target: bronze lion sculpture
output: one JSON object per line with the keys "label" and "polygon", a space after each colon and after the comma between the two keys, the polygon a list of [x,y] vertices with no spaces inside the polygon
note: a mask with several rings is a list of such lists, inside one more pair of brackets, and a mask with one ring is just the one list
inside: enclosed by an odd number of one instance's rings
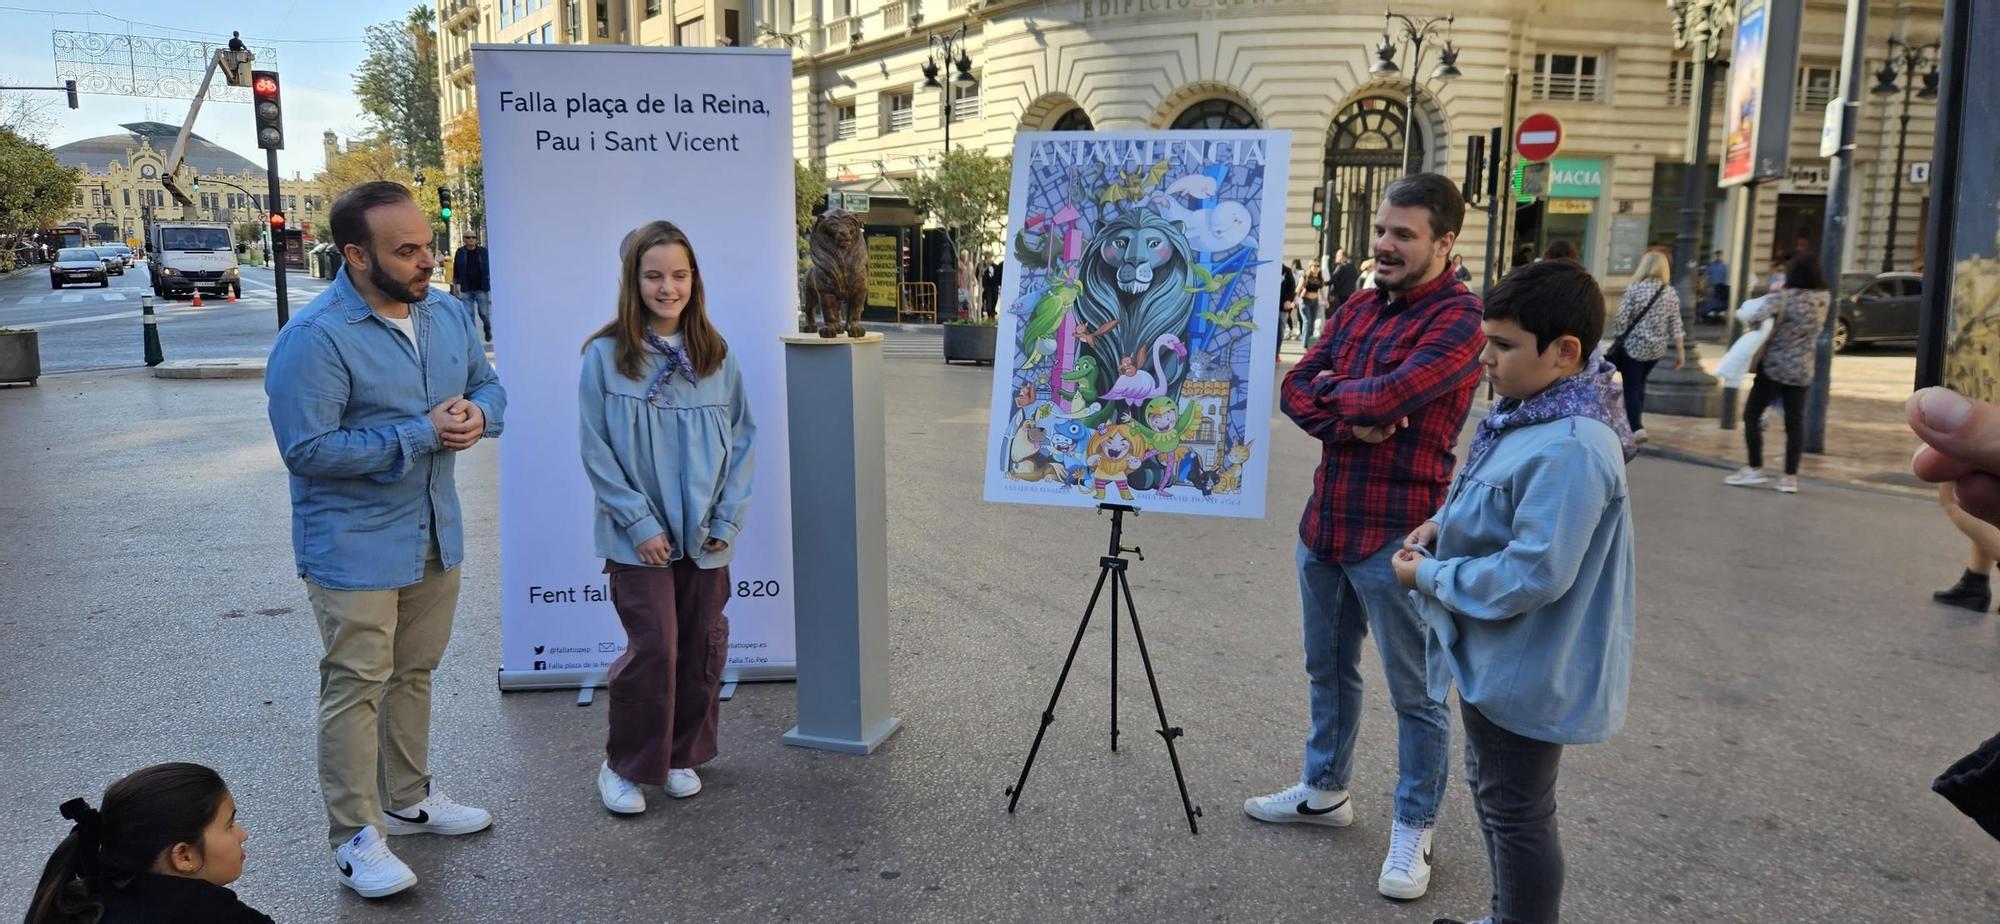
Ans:
{"label": "bronze lion sculpture", "polygon": [[[866,334],[860,320],[865,301],[867,274],[867,257],[861,221],[856,215],[843,209],[825,211],[814,223],[809,238],[811,266],[806,275],[806,299],[803,331],[816,330],[822,338],[837,338],[843,330],[851,337],[859,338]],[[815,325],[815,309],[820,321]]]}

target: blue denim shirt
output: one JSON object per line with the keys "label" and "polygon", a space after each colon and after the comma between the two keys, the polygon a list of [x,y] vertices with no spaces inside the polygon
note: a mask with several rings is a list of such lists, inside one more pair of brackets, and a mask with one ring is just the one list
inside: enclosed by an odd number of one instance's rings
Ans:
{"label": "blue denim shirt", "polygon": [[328,288],[282,329],[269,358],[265,380],[271,424],[290,477],[293,542],[298,574],[329,590],[397,589],[420,581],[433,542],[447,570],[463,560],[462,522],[454,480],[455,453],[445,450],[428,414],[436,406],[460,394],[482,408],[486,438],[500,435],[507,397],[485,354],[477,322],[459,302],[433,286],[424,301],[410,307],[422,359],[399,330],[375,313],[353,287],[343,267]]}
{"label": "blue denim shirt", "polygon": [[1430,697],[1444,703],[1455,679],[1462,700],[1476,706],[1489,720],[1519,735],[1547,742],[1576,745],[1608,739],[1624,725],[1634,625],[1634,547],[1623,452],[1617,433],[1598,420],[1572,417],[1507,430],[1492,451],[1459,475],[1437,517],[1436,556],[1419,564],[1414,599],[1428,628],[1427,651]]}

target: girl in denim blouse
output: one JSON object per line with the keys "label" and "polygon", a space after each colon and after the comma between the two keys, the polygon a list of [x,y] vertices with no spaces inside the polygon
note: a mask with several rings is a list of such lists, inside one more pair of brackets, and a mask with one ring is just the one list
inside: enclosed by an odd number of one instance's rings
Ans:
{"label": "girl in denim blouse", "polygon": [[618,315],[586,343],[579,388],[580,445],[584,467],[596,495],[595,549],[605,560],[613,602],[627,635],[627,649],[610,668],[608,757],[596,774],[605,808],[624,815],[645,811],[640,784],[662,785],[672,798],[692,797],[702,786],[693,768],[716,756],[719,694],[728,636],[729,563],[749,500],[755,432],[735,359],[708,318],[698,264],[686,235],[670,222],[654,221],[632,232],[623,245]]}

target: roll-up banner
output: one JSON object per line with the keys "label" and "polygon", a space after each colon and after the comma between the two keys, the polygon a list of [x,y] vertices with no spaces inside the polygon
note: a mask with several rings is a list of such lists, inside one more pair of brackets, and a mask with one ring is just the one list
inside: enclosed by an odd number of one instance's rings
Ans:
{"label": "roll-up banner", "polygon": [[708,312],[740,366],[757,431],[752,498],[731,568],[729,680],[788,679],[794,672],[792,549],[784,354],[778,337],[797,328],[792,159],[791,60],[786,50],[536,46],[475,45],[496,359],[509,395],[507,430],[500,442],[502,690],[573,688],[600,683],[626,644],[592,540],[595,497],[579,460],[578,384],[583,343],[616,315],[621,241],[629,231],[655,219],[670,220],[688,233],[699,266]]}

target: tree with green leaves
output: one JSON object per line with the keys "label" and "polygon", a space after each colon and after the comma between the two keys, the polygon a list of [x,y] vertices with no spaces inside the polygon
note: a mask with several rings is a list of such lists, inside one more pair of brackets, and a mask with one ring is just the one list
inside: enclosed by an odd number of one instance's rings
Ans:
{"label": "tree with green leaves", "polygon": [[427,167],[442,170],[444,149],[440,119],[437,47],[433,9],[427,5],[414,7],[403,21],[368,26],[364,31],[367,54],[353,76],[358,101],[377,138],[395,150],[403,167],[412,173]]}
{"label": "tree with green leaves", "polygon": [[899,181],[899,186],[914,208],[932,218],[952,235],[958,248],[969,251],[977,258],[991,252],[1003,236],[1011,173],[1011,156],[993,156],[983,151],[958,148],[946,152],[933,168],[922,174]]}
{"label": "tree with green leaves", "polygon": [[9,129],[0,128],[0,232],[25,231],[54,225],[61,220],[75,197],[80,178],[78,169],[62,166],[46,146],[29,140]]}
{"label": "tree with green leaves", "polygon": [[828,190],[824,164],[820,162],[795,160],[795,213],[799,270],[802,275],[809,267],[809,235],[815,219],[814,209],[825,200]]}

